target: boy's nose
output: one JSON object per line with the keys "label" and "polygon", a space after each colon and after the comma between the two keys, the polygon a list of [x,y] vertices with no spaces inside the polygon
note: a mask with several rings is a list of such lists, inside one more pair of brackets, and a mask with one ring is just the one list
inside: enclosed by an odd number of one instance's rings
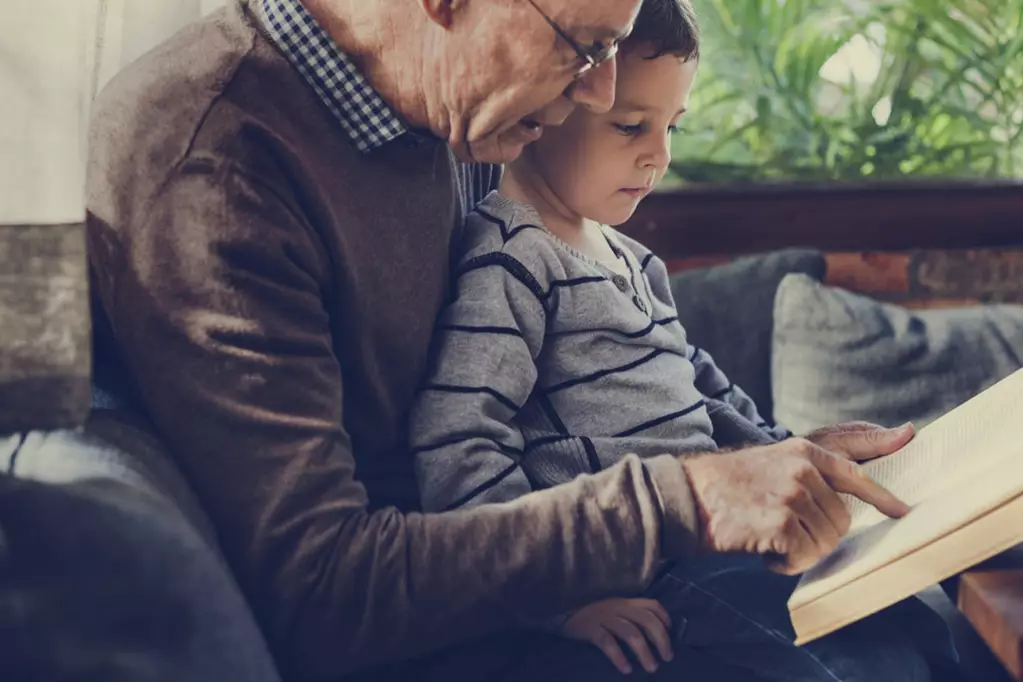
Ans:
{"label": "boy's nose", "polygon": [[577,80],[566,90],[566,96],[572,101],[595,113],[604,113],[610,110],[614,103],[616,80],[616,59],[608,59],[607,61],[592,69]]}
{"label": "boy's nose", "polygon": [[671,136],[666,133],[662,136],[651,136],[656,138],[651,144],[643,158],[643,162],[644,166],[654,168],[660,171],[666,169],[671,160]]}

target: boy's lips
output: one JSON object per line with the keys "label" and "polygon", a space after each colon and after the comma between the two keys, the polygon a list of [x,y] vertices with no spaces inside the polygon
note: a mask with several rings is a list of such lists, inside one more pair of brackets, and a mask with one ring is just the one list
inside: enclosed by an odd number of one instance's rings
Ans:
{"label": "boy's lips", "polygon": [[643,186],[645,187],[628,188],[624,188],[620,190],[622,192],[632,197],[636,198],[640,198],[644,196],[649,193],[653,188],[649,186]]}

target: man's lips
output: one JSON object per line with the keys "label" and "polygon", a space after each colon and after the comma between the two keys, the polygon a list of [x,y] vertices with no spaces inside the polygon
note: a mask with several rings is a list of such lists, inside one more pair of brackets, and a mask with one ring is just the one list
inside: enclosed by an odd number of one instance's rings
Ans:
{"label": "man's lips", "polygon": [[535,141],[542,136],[544,128],[543,124],[532,119],[521,119],[517,125],[516,128],[520,135],[527,143]]}

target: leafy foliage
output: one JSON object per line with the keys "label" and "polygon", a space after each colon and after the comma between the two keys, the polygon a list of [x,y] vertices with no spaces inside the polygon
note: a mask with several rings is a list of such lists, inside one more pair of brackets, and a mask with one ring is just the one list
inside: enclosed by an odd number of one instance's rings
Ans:
{"label": "leafy foliage", "polygon": [[688,182],[729,182],[789,180],[877,180],[917,176],[992,177],[1023,177],[1023,0],[787,0],[694,0],[704,32],[703,61],[683,134],[675,139],[673,169],[676,178]]}

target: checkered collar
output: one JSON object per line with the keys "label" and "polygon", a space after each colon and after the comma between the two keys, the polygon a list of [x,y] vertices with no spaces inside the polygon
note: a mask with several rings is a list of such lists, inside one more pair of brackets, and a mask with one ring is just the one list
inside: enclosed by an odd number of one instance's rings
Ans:
{"label": "checkered collar", "polygon": [[266,30],[279,48],[332,112],[357,148],[363,152],[368,152],[408,132],[407,127],[398,116],[383,100],[358,70],[349,57],[345,55],[299,0],[255,0],[258,15]]}

